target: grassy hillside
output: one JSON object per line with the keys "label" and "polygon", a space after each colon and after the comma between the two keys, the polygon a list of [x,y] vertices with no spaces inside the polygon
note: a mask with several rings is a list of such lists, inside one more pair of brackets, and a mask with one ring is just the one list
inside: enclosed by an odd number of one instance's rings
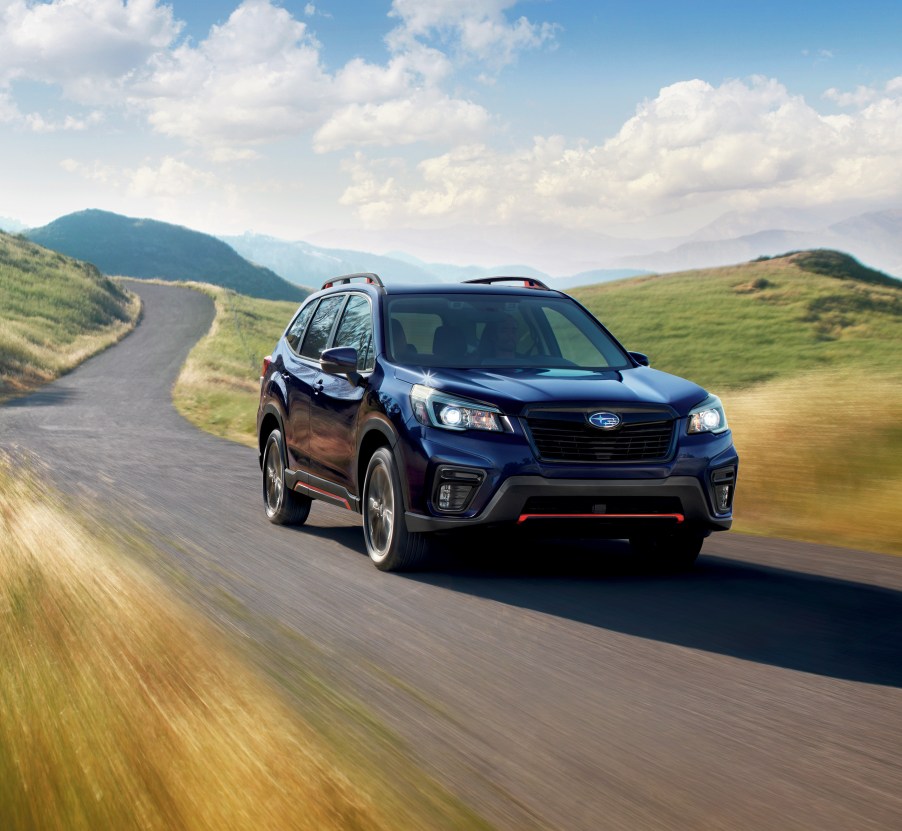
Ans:
{"label": "grassy hillside", "polygon": [[[803,252],[733,267],[632,279],[573,291],[629,348],[649,353],[654,366],[695,380],[723,397],[741,460],[735,527],[739,530],[902,553],[902,522],[896,506],[902,503],[902,429],[896,425],[902,408],[902,284],[835,252]],[[293,307],[225,296],[217,301],[217,326],[190,357],[176,390],[177,404],[197,425],[252,446],[260,360],[273,346],[290,316]]]}
{"label": "grassy hillside", "polygon": [[738,389],[816,369],[900,365],[902,356],[902,282],[865,269],[851,258],[833,252],[804,252],[741,265],[639,278],[572,291],[629,349],[648,353],[654,367],[681,375],[716,390]]}
{"label": "grassy hillside", "polygon": [[173,281],[194,280],[227,287],[253,297],[298,302],[308,295],[308,291],[283,279],[269,269],[250,263],[223,242],[214,237],[179,226],[147,219],[137,219],[99,210],[86,210],[62,217],[41,228],[27,232],[28,237],[42,246],[94,263],[103,273],[140,278],[156,278]]}
{"label": "grassy hillside", "polygon": [[68,371],[88,357],[120,339],[135,326],[139,313],[139,300],[111,280],[101,275],[94,266],[42,248],[23,239],[0,232],[0,400],[31,389]]}

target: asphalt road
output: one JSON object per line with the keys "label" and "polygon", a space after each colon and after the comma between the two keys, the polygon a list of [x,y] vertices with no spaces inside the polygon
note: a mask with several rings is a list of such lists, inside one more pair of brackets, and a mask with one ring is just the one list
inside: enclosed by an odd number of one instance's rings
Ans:
{"label": "asphalt road", "polygon": [[[902,559],[867,553],[723,533],[708,540],[695,572],[675,577],[644,575],[631,568],[623,543],[532,546],[511,536],[466,540],[464,556],[424,575],[381,574],[366,559],[357,516],[316,502],[305,529],[277,528],[265,521],[260,502],[260,475],[254,451],[205,435],[185,422],[170,406],[170,389],[185,355],[214,317],[209,298],[186,289],[140,284],[146,315],[134,334],[42,391],[0,408],[0,445],[24,459],[32,455],[64,491],[102,503],[112,519],[138,524],[163,545],[170,563],[160,572],[202,587],[200,606],[261,645],[278,640],[280,651],[315,648],[408,744],[420,764],[501,828],[622,829],[899,829],[902,815]],[[217,596],[250,611],[233,619],[214,602]]]}

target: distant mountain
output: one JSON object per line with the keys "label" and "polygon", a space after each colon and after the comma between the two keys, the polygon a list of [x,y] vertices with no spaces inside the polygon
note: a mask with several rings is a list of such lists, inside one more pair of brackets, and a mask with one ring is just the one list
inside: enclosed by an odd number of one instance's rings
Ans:
{"label": "distant mountain", "polygon": [[98,210],[86,210],[64,216],[43,227],[27,231],[25,236],[44,247],[94,264],[105,274],[176,281],[181,280],[200,281],[222,286],[250,296],[268,299],[300,301],[310,292],[285,280],[269,269],[248,262],[226,244],[217,238],[179,226],[148,219],[138,219]]}
{"label": "distant mountain", "polygon": [[596,269],[565,277],[552,277],[538,269],[522,263],[497,265],[492,267],[477,265],[463,266],[445,263],[427,262],[406,252],[394,251],[381,255],[347,249],[319,247],[303,241],[286,241],[269,236],[246,233],[239,236],[219,237],[247,259],[270,268],[292,281],[314,286],[340,274],[374,271],[387,283],[436,282],[456,282],[498,275],[511,275],[537,278],[558,289],[565,290],[573,287],[646,274],[648,270],[630,269]]}
{"label": "distant mountain", "polygon": [[857,216],[819,228],[808,227],[800,230],[773,229],[727,238],[715,238],[716,233],[726,233],[743,225],[740,218],[730,216],[729,221],[720,221],[699,232],[695,238],[669,249],[620,257],[615,261],[620,266],[650,269],[659,272],[669,272],[690,269],[715,267],[744,262],[763,256],[775,256],[790,250],[827,248],[845,251],[871,266],[896,277],[902,277],[902,210],[887,210]]}
{"label": "distant mountain", "polygon": [[346,249],[318,247],[302,241],[288,241],[269,236],[249,233],[238,236],[221,236],[221,240],[230,246],[243,257],[272,269],[287,279],[298,284],[317,287],[330,278],[343,274],[363,272],[375,272],[387,282],[432,282],[436,280],[436,275],[420,265],[390,256],[379,255]]}

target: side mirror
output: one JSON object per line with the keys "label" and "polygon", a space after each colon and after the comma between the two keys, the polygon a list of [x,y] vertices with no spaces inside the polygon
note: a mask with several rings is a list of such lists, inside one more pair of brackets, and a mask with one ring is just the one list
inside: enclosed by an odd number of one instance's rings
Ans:
{"label": "side mirror", "polygon": [[650,362],[649,358],[646,354],[638,352],[634,352],[630,351],[629,354],[639,365],[647,367],[650,366]]}
{"label": "side mirror", "polygon": [[322,351],[320,358],[320,362],[323,372],[334,375],[345,375],[349,376],[357,374],[358,355],[356,347],[335,347]]}

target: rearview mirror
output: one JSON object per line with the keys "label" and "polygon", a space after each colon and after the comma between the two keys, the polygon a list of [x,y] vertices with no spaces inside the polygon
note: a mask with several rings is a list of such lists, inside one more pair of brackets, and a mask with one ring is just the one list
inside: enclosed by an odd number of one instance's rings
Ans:
{"label": "rearview mirror", "polygon": [[643,353],[630,351],[629,354],[639,365],[647,367],[650,366],[650,361],[648,356]]}

